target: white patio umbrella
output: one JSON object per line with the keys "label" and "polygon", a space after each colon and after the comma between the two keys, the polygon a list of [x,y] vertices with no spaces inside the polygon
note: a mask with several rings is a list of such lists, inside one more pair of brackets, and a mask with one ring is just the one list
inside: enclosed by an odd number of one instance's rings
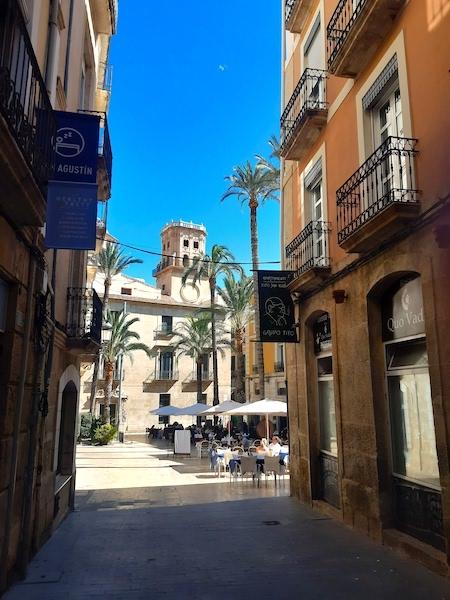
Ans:
{"label": "white patio umbrella", "polygon": [[169,406],[160,407],[156,409],[150,411],[149,410],[150,414],[162,416],[173,416],[180,415],[179,411],[180,409],[174,406],[169,405]]}
{"label": "white patio umbrella", "polygon": [[236,408],[225,412],[224,414],[231,415],[265,415],[266,419],[266,432],[267,440],[269,437],[269,429],[268,416],[287,416],[287,403],[280,401],[266,398],[259,401],[243,404]]}
{"label": "white patio umbrella", "polygon": [[230,400],[226,400],[216,405],[205,409],[202,414],[219,414],[224,413],[233,409],[243,406],[243,404]]}
{"label": "white patio umbrella", "polygon": [[185,407],[176,409],[178,410],[178,415],[183,416],[197,416],[201,414],[205,411],[205,407],[206,405],[202,403],[195,403],[195,404]]}

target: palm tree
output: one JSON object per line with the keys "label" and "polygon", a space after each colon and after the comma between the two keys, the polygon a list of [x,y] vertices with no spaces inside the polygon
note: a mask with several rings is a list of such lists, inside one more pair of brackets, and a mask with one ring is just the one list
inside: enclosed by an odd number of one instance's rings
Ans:
{"label": "palm tree", "polygon": [[102,355],[104,360],[105,382],[105,397],[103,422],[110,425],[110,407],[112,392],[114,369],[116,363],[120,355],[123,357],[128,356],[132,359],[132,353],[139,350],[144,351],[150,358],[151,352],[149,347],[139,341],[140,337],[138,333],[131,330],[132,325],[140,321],[138,318],[130,318],[123,312],[116,313],[108,312],[107,317],[107,321],[111,327],[110,331],[111,335],[110,339],[105,342],[102,349]]}
{"label": "palm tree", "polygon": [[265,397],[264,366],[263,349],[260,337],[259,298],[257,283],[257,273],[259,265],[258,233],[257,228],[257,210],[260,204],[264,204],[266,200],[273,199],[278,200],[279,182],[279,174],[271,169],[255,167],[248,161],[244,165],[235,167],[232,174],[225,178],[229,183],[228,189],[222,196],[222,201],[232,196],[238,197],[242,204],[247,203],[250,209],[250,231],[255,303],[255,327],[256,339],[255,348],[261,395]]}
{"label": "palm tree", "polygon": [[[179,352],[180,354],[192,357],[196,365],[197,402],[202,402],[202,377],[204,361],[204,357],[211,352],[212,344],[212,322],[209,314],[205,313],[196,316],[189,316],[175,329],[174,344],[174,350]],[[223,353],[222,346],[229,345],[229,340],[224,335],[224,333],[219,326],[219,336],[216,340],[217,348],[219,352]]]}
{"label": "palm tree", "polygon": [[234,347],[236,355],[235,376],[235,399],[239,402],[245,402],[245,388],[243,376],[244,359],[243,352],[243,341],[245,328],[251,319],[251,303],[254,293],[254,285],[253,278],[242,274],[241,278],[236,281],[233,275],[225,277],[223,284],[223,288],[219,288],[218,291],[223,300],[229,317],[231,322],[232,335],[234,339]]}
{"label": "palm tree", "polygon": [[104,274],[103,314],[105,319],[108,311],[109,297],[109,292],[113,277],[114,277],[120,274],[128,267],[133,264],[142,264],[143,260],[124,254],[124,251],[119,248],[118,244],[107,242],[105,246],[100,251],[98,255],[98,267],[100,272]]}
{"label": "palm tree", "polygon": [[279,177],[280,173],[280,168],[279,163],[281,156],[281,147],[278,138],[273,134],[268,141],[271,148],[271,152],[268,159],[262,156],[257,154],[256,157],[258,161],[258,168],[266,169],[273,172]]}
{"label": "palm tree", "polygon": [[[104,274],[104,286],[103,305],[102,324],[105,322],[109,303],[109,292],[113,277],[120,274],[129,266],[133,264],[142,264],[142,260],[124,254],[117,244],[108,241],[105,246],[99,251],[97,262],[99,271]],[[98,353],[95,361],[90,396],[90,411],[92,415],[95,411],[95,402],[97,386],[100,354]]]}
{"label": "palm tree", "polygon": [[240,272],[241,268],[235,264],[230,264],[234,259],[233,254],[224,246],[218,245],[214,245],[211,250],[211,255],[201,253],[193,258],[192,264],[185,269],[182,278],[182,285],[186,285],[188,280],[192,280],[192,285],[202,279],[207,279],[209,284],[210,292],[211,327],[212,343],[213,373],[213,383],[214,387],[213,398],[213,405],[219,404],[218,370],[217,361],[216,332],[216,301],[217,279],[220,275],[230,275],[235,271]]}

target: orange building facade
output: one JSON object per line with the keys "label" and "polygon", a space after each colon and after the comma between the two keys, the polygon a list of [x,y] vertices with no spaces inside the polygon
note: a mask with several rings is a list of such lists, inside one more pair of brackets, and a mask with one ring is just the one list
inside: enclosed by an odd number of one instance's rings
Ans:
{"label": "orange building facade", "polygon": [[386,544],[399,548],[439,571],[448,574],[450,551],[450,380],[450,327],[448,303],[450,292],[450,166],[448,144],[450,130],[448,58],[450,54],[450,2],[430,0],[286,0],[283,4],[283,108],[281,122],[282,186],[282,247],[285,268],[295,273],[291,291],[296,304],[300,344],[286,346],[291,452],[291,482],[294,495]]}

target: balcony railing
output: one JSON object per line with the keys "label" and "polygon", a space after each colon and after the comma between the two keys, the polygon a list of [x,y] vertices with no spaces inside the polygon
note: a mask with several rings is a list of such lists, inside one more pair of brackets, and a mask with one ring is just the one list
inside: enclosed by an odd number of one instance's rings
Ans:
{"label": "balcony railing", "polygon": [[4,118],[31,171],[36,182],[42,190],[49,178],[52,166],[52,140],[56,133],[56,122],[47,92],[17,0],[4,0],[0,5],[0,111]]}
{"label": "balcony railing", "polygon": [[285,22],[288,23],[293,13],[296,6],[301,0],[285,0]]}
{"label": "balcony railing", "polygon": [[113,158],[110,138],[107,117],[105,112],[82,110],[81,112],[92,114],[96,114],[100,116],[100,125],[98,147],[98,165],[97,178],[99,199],[106,200],[110,198],[112,186],[112,166]]}
{"label": "balcony railing", "polygon": [[284,362],[275,362],[274,365],[274,372],[278,373],[280,372],[284,372],[285,368]]}
{"label": "balcony railing", "polygon": [[157,276],[159,272],[163,271],[166,268],[172,266],[184,267],[189,266],[190,260],[182,257],[174,256],[166,256],[162,258],[162,259],[153,270],[152,273],[153,277]]}
{"label": "balcony railing", "polygon": [[312,269],[318,269],[329,268],[330,264],[329,253],[329,243],[328,239],[330,228],[330,223],[321,220],[317,221],[311,221],[300,233],[296,238],[290,242],[286,248],[286,268],[295,272],[295,277],[299,277],[302,274]]}
{"label": "balcony railing", "polygon": [[374,218],[390,205],[409,205],[418,206],[418,190],[415,188],[413,166],[416,149],[417,140],[408,138],[388,137],[383,143],[351,177],[337,190],[338,226],[338,241],[341,245],[345,240],[366,223]]}
{"label": "balcony railing", "polygon": [[168,338],[174,335],[174,332],[171,326],[160,326],[154,330],[154,337],[157,338]]}
{"label": "balcony railing", "polygon": [[106,62],[100,62],[99,68],[97,88],[107,92],[111,94],[112,86],[112,82],[113,68],[111,64]]}
{"label": "balcony railing", "polygon": [[338,76],[349,77],[356,77],[368,64],[376,51],[384,41],[392,26],[396,17],[408,0],[340,0],[337,5],[327,27],[327,45],[328,71]]}
{"label": "balcony railing", "polygon": [[158,369],[154,371],[150,378],[151,381],[177,381],[179,377],[178,371],[174,369],[168,370],[164,370]]}
{"label": "balcony railing", "polygon": [[74,340],[85,341],[87,342],[92,341],[100,345],[101,341],[102,311],[102,303],[95,290],[84,288],[68,288],[67,295],[67,312],[66,333],[68,337]]}
{"label": "balcony railing", "polygon": [[328,64],[329,68],[332,65],[341,48],[345,42],[353,25],[357,19],[368,0],[340,0],[333,14],[327,27],[327,42]]}
{"label": "balcony railing", "polygon": [[[201,381],[210,382],[208,381],[213,381],[213,372],[208,370],[202,370],[201,377]],[[197,382],[198,378],[197,377],[197,370],[193,370],[188,376],[185,381],[186,382]]]}
{"label": "balcony railing", "polygon": [[285,155],[301,128],[309,118],[322,112],[327,111],[328,105],[326,101],[326,88],[327,72],[322,70],[312,69],[306,69],[299,81],[281,117],[281,154]]}

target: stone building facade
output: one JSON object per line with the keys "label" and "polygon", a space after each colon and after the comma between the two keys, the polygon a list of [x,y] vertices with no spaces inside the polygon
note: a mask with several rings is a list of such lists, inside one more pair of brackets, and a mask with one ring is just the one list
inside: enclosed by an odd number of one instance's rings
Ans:
{"label": "stone building facade", "polygon": [[[79,367],[81,356],[90,361],[99,344],[84,316],[92,313],[92,298],[86,290],[86,251],[46,250],[43,240],[46,208],[46,187],[51,174],[56,123],[54,111],[101,111],[101,138],[99,146],[98,169],[100,216],[111,193],[111,154],[105,113],[110,91],[105,73],[110,40],[116,29],[117,2],[104,0],[93,2],[77,0],[6,0],[0,3],[0,412],[0,494],[1,594],[15,573],[24,573],[28,561],[61,521],[73,505],[75,468],[74,453],[80,382]],[[99,227],[99,236],[105,227]]]}
{"label": "stone building facade", "polygon": [[449,459],[450,387],[448,383],[450,326],[448,304],[450,289],[450,184],[447,141],[450,130],[448,72],[450,12],[437,9],[437,3],[377,0],[359,2],[328,0],[296,0],[284,2],[283,112],[281,122],[282,188],[282,239],[285,267],[295,273],[291,291],[296,304],[300,343],[286,348],[289,401],[292,492],[302,500],[374,538],[398,548],[444,574],[448,573],[450,550],[450,482]]}
{"label": "stone building facade", "polygon": [[[125,358],[123,365],[121,394],[123,410],[123,428],[125,434],[144,434],[147,427],[160,427],[167,423],[176,421],[186,426],[196,421],[194,416],[161,417],[150,415],[150,411],[169,404],[179,408],[197,403],[197,374],[194,360],[175,351],[173,347],[176,337],[174,333],[187,316],[195,316],[201,308],[209,308],[210,296],[208,281],[203,279],[193,287],[190,283],[183,287],[181,280],[184,268],[192,258],[205,250],[206,230],[203,226],[178,220],[165,226],[161,233],[161,249],[163,256],[153,273],[156,278],[156,286],[150,285],[143,280],[121,275],[113,277],[110,292],[110,311],[122,311],[140,320],[131,328],[138,333],[141,341],[151,349],[151,359],[144,352],[135,352],[132,357]],[[230,370],[230,347],[223,347],[223,353],[218,352],[219,402],[229,398],[231,393]],[[213,402],[212,356],[205,354],[202,378],[203,401],[210,406]],[[93,369],[88,363],[82,375],[82,401],[80,405],[81,412],[88,412]],[[119,413],[119,364],[116,371],[111,414],[116,421]],[[104,383],[101,364],[96,402],[96,413],[101,415],[104,399]],[[104,287],[102,274],[97,272],[92,285],[101,297]]]}

